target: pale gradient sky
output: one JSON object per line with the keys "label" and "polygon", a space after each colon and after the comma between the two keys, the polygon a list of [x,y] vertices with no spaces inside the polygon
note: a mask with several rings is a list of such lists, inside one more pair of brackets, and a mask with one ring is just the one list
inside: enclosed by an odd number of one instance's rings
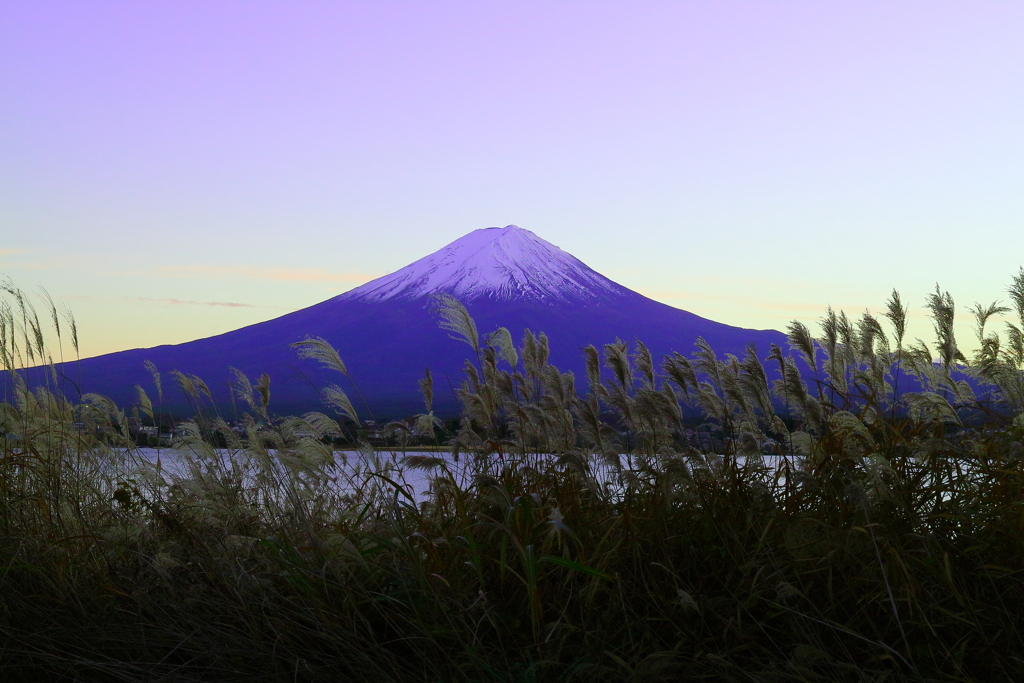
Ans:
{"label": "pale gradient sky", "polygon": [[7,0],[0,11],[0,272],[31,291],[41,284],[77,313],[84,355],[210,336],[313,304],[422,257],[475,228],[513,224],[532,230],[618,282],[666,303],[730,324],[781,329],[794,316],[812,324],[830,303],[853,313],[880,306],[896,286],[917,312],[910,336],[930,336],[920,307],[937,280],[964,306],[998,298],[1024,261],[1024,8],[1021,2],[386,2],[31,2]]}

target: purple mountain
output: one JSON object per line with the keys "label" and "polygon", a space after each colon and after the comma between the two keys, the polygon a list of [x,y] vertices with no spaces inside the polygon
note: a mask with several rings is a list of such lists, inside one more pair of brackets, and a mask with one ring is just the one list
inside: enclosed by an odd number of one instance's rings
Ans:
{"label": "purple mountain", "polygon": [[[229,365],[256,379],[263,371],[271,375],[271,411],[279,414],[320,408],[318,388],[335,381],[348,391],[358,411],[365,412],[359,393],[374,412],[394,417],[423,410],[417,383],[429,366],[434,377],[435,410],[440,413],[456,411],[454,388],[461,382],[463,361],[474,353],[466,344],[454,340],[438,326],[434,295],[447,292],[465,304],[482,335],[506,326],[518,344],[526,328],[549,335],[551,351],[550,362],[577,375],[581,390],[585,376],[582,349],[592,344],[598,347],[619,339],[644,341],[657,359],[673,351],[689,355],[698,336],[704,337],[720,355],[728,351],[740,355],[747,343],[755,342],[763,358],[772,342],[783,345],[786,337],[778,331],[744,329],[721,324],[649,299],[602,276],[577,259],[525,229],[511,226],[476,230],[400,270],[321,303],[272,320],[213,337],[181,344],[119,352],[66,364],[64,372],[77,382],[81,376],[81,391],[106,395],[124,407],[137,400],[133,385],[142,385],[155,400],[153,381],[143,362],[152,361],[164,375],[164,408],[183,410],[187,402],[166,374],[172,369],[204,378],[221,410],[230,416]],[[315,361],[299,359],[289,345],[308,336],[322,336],[339,351],[359,392],[355,393],[344,378],[320,369]]]}

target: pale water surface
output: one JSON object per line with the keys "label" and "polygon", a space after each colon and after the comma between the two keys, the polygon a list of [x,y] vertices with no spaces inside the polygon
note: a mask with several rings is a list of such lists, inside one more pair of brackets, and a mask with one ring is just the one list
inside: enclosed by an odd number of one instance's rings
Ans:
{"label": "pale water surface", "polygon": [[[269,460],[243,450],[216,449],[206,454],[171,448],[137,448],[116,452],[113,466],[124,469],[118,476],[151,481],[157,476],[167,482],[210,477],[255,486],[259,476],[268,472],[284,475],[291,471],[309,479],[323,477],[340,491],[354,490],[370,483],[394,492],[397,484],[407,496],[399,494],[402,499],[419,503],[430,500],[432,479],[440,472],[450,473],[461,489],[473,486],[477,475],[496,474],[506,467],[539,466],[555,456],[535,455],[526,458],[494,455],[480,458],[464,454],[457,459],[450,453],[414,451],[333,451],[333,463],[287,454],[279,457],[275,451],[269,451]],[[803,466],[799,458],[780,456],[764,456],[758,461],[750,461],[751,466],[763,463],[763,476],[770,479],[782,478],[787,462],[795,468]],[[589,460],[592,474],[601,485],[614,488],[622,485],[622,473],[595,456]],[[720,468],[721,456],[689,457],[690,467]],[[442,459],[444,467],[424,468],[413,465],[417,459]],[[638,465],[636,457],[623,454],[620,458],[625,473]],[[746,464],[746,458],[739,457],[740,464]]]}

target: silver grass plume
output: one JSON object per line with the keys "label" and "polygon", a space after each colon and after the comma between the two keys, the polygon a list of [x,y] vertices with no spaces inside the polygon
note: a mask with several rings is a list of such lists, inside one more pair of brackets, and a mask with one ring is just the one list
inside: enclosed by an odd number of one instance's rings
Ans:
{"label": "silver grass plume", "polygon": [[792,358],[782,358],[782,379],[775,381],[774,386],[777,392],[787,398],[794,406],[797,413],[811,423],[812,427],[817,428],[820,415],[820,410],[816,400],[808,394],[806,385],[796,364]]}
{"label": "silver grass plume", "polygon": [[801,354],[811,370],[816,373],[817,371],[817,364],[816,345],[806,325],[793,319],[787,327],[787,336],[789,345],[794,348]]}
{"label": "silver grass plume", "polygon": [[925,342],[918,337],[914,343],[908,346],[904,351],[907,361],[918,378],[924,383],[926,379],[924,371],[932,366],[933,362],[933,358],[930,350]]}
{"label": "silver grass plume", "polygon": [[45,342],[41,324],[35,307],[30,298],[22,291],[14,286],[12,282],[8,279],[2,287],[14,295],[19,304],[22,320],[22,328],[25,338],[26,351],[31,359],[38,358],[40,364],[46,362]]}
{"label": "silver grass plume", "polygon": [[991,381],[1000,373],[1004,365],[1003,361],[1006,356],[1001,344],[1000,338],[994,333],[981,339],[981,345],[975,353],[972,366],[979,377]]}
{"label": "silver grass plume", "polygon": [[464,360],[464,371],[466,375],[466,379],[465,381],[467,388],[470,392],[475,394],[479,392],[480,388],[480,378],[475,366],[468,360]]}
{"label": "silver grass plume", "polygon": [[339,436],[342,433],[340,427],[336,421],[320,412],[313,411],[303,414],[303,419],[310,427],[319,438],[327,438]]}
{"label": "silver grass plume", "polygon": [[720,397],[712,384],[706,381],[701,381],[697,388],[696,397],[698,404],[708,415],[714,419],[724,428],[729,424],[729,412],[724,400]]}
{"label": "silver grass plume", "polygon": [[428,413],[432,413],[433,387],[433,382],[431,372],[428,366],[425,370],[425,377],[419,381],[420,390],[423,395],[426,409]]}
{"label": "silver grass plume", "polygon": [[896,364],[895,377],[893,389],[894,393],[892,408],[894,417],[899,398],[899,381],[902,363],[903,347],[907,326],[907,314],[910,308],[902,303],[899,292],[894,288],[890,297],[886,304],[886,311],[884,315],[890,322],[894,329],[894,335],[896,346],[896,353],[895,360]]}
{"label": "silver grass plume", "polygon": [[[574,410],[579,420],[579,432],[585,444],[590,446],[593,452],[603,457],[606,452],[615,451],[611,448],[610,440],[614,438],[615,431],[601,419],[598,392],[602,390],[601,385],[592,383],[587,398],[577,402]],[[592,346],[588,348],[593,350],[596,357],[596,349]]]}
{"label": "silver grass plume", "polygon": [[199,390],[195,383],[190,375],[187,375],[177,370],[172,370],[171,374],[175,379],[186,395],[191,399],[197,401],[199,400]]}
{"label": "silver grass plume", "polygon": [[39,320],[38,314],[34,307],[30,305],[31,311],[31,316],[28,321],[32,334],[32,340],[34,341],[36,353],[40,363],[45,362],[45,343],[42,329],[42,325]]}
{"label": "silver grass plume", "polygon": [[1003,314],[1012,311],[1008,307],[1000,305],[998,301],[994,301],[986,307],[977,302],[968,309],[973,315],[975,320],[974,331],[980,346],[974,355],[974,367],[979,376],[991,380],[999,372],[998,367],[1000,359],[1000,339],[996,333],[986,334],[986,324],[992,316]]}
{"label": "silver grass plume", "polygon": [[845,373],[846,368],[840,341],[842,324],[832,307],[828,306],[826,315],[820,323],[823,336],[821,340],[826,355],[825,368],[826,377],[832,386],[841,392],[845,392],[847,388]]}
{"label": "silver grass plume", "polygon": [[49,293],[44,287],[40,286],[39,289],[42,296],[46,303],[51,315],[51,319],[58,341],[58,345],[60,344],[61,336],[59,317],[55,303]]}
{"label": "silver grass plume", "polygon": [[671,384],[667,382],[663,384],[661,391],[662,398],[661,405],[667,418],[677,422],[681,421],[683,417],[682,408],[678,397],[672,388]]}
{"label": "silver grass plume", "polygon": [[648,420],[656,433],[660,428],[664,433],[663,437],[668,438],[668,432],[682,417],[682,413],[678,398],[672,388],[670,383],[665,382],[660,390],[644,389],[637,393],[637,403],[643,416]]}
{"label": "silver grass plume", "polygon": [[28,308],[31,307],[31,302],[27,302],[21,292],[19,291],[16,299],[19,303],[21,315],[21,329],[24,341],[23,347],[25,355],[29,365],[35,365],[35,353],[32,336],[30,332],[31,328],[28,312]]}
{"label": "silver grass plume", "polygon": [[884,315],[890,322],[893,326],[895,334],[895,338],[897,349],[901,349],[905,338],[907,323],[907,316],[909,309],[909,305],[903,305],[899,292],[894,288],[890,298],[886,304],[886,311]]}
{"label": "silver grass plume", "polygon": [[751,405],[740,383],[741,370],[739,360],[734,354],[726,354],[726,361],[723,366],[721,391],[728,403],[730,412],[738,412],[749,418],[754,417]]}
{"label": "silver grass plume", "polygon": [[843,361],[848,368],[854,366],[857,361],[857,354],[856,335],[853,324],[843,310],[840,310],[839,326],[840,338],[842,345],[842,357]]}
{"label": "silver grass plume", "polygon": [[931,366],[932,358],[932,351],[921,337],[919,337],[913,340],[913,343],[906,347],[905,351],[908,359],[921,362],[926,362]]}
{"label": "silver grass plume", "polygon": [[858,342],[857,357],[857,364],[854,371],[854,382],[865,384],[877,401],[880,397],[888,395],[890,388],[885,380],[889,371],[892,360],[888,339],[878,319],[869,312],[865,310],[857,324],[856,338]]}
{"label": "silver grass plume", "polygon": [[206,397],[212,401],[212,395],[207,385],[204,380],[193,374],[189,375],[189,376],[195,387],[204,394],[206,395]]}
{"label": "silver grass plume", "polygon": [[943,366],[949,368],[956,360],[965,360],[957,347],[953,325],[955,313],[955,304],[949,292],[942,292],[940,286],[936,284],[935,291],[926,297],[926,307],[930,310],[936,337],[936,348]]}
{"label": "silver grass plume", "polygon": [[138,400],[138,405],[144,414],[148,416],[152,419],[154,415],[152,403],[145,391],[140,385],[136,384],[135,388],[137,392]]}
{"label": "silver grass plume", "polygon": [[78,325],[75,321],[75,314],[66,304],[63,308],[63,316],[65,316],[65,321],[71,329],[71,341],[72,345],[75,349],[75,355],[78,355]]}
{"label": "silver grass plume", "polygon": [[959,425],[962,424],[954,408],[945,397],[930,391],[915,393],[908,393],[903,397],[909,407],[910,418],[916,422],[947,422]]}
{"label": "silver grass plume", "polygon": [[358,425],[359,421],[357,414],[353,406],[346,393],[337,384],[330,384],[322,390],[321,394],[325,402],[336,409],[343,415],[347,417]]}
{"label": "silver grass plume", "polygon": [[439,419],[433,415],[432,411],[425,414],[418,415],[415,420],[413,430],[417,435],[424,436],[433,436],[435,427],[444,426]]}
{"label": "silver grass plume", "polygon": [[888,356],[889,348],[889,342],[878,319],[865,309],[858,324],[857,336],[859,340],[859,356],[865,362],[870,363],[874,362],[876,354],[876,346],[880,347],[882,353]]}
{"label": "silver grass plume", "polygon": [[14,364],[7,349],[8,341],[8,318],[9,308],[6,301],[0,301],[0,366],[13,374]]}
{"label": "silver grass plume", "polygon": [[1001,305],[998,301],[994,301],[986,307],[977,302],[973,306],[968,309],[973,315],[975,320],[974,331],[979,343],[983,343],[986,337],[985,332],[986,325],[989,319],[993,316],[1011,312],[1011,308]]}
{"label": "silver grass plume", "polygon": [[615,381],[607,387],[602,398],[610,405],[619,411],[628,425],[634,428],[633,400],[629,393],[633,387],[633,370],[628,356],[626,343],[618,339],[613,343],[605,345],[605,366],[611,370]]}
{"label": "silver grass plume", "polygon": [[264,416],[266,416],[270,398],[270,376],[266,373],[262,373],[255,388],[259,395]]}
{"label": "silver grass plume", "polygon": [[600,371],[600,360],[598,351],[593,345],[589,345],[584,350],[584,352],[588,384],[591,394],[597,395],[601,386]]}
{"label": "silver grass plume", "polygon": [[539,364],[537,347],[539,342],[530,329],[525,329],[522,348],[522,355],[524,370],[526,377],[533,379],[537,378],[539,374]]}
{"label": "silver grass plume", "polygon": [[1013,281],[1007,291],[1014,305],[1021,326],[1024,328],[1024,267],[1021,267],[1017,275],[1014,276]]}
{"label": "silver grass plume", "polygon": [[244,446],[238,433],[228,425],[222,417],[218,416],[214,422],[214,432],[219,435],[224,441],[228,449],[239,450]]}
{"label": "silver grass plume", "polygon": [[323,366],[337,371],[348,377],[347,368],[336,350],[324,338],[310,336],[301,341],[290,344],[291,348],[296,349],[299,358],[318,360]]}
{"label": "silver grass plume", "polygon": [[116,405],[109,399],[94,393],[87,393],[82,396],[82,402],[84,407],[98,417],[100,421],[108,425],[112,423],[118,427],[121,439],[126,441],[129,433],[129,429],[126,417],[124,412],[118,409]]}
{"label": "silver grass plume", "polygon": [[435,294],[435,309],[440,318],[439,327],[455,334],[449,336],[455,339],[464,341],[472,347],[478,356],[480,352],[479,336],[475,322],[465,307],[459,300],[447,293]]}
{"label": "silver grass plume", "polygon": [[743,392],[748,396],[757,407],[764,419],[770,423],[774,413],[770,391],[766,372],[758,356],[756,346],[753,342],[746,345],[744,357],[740,364],[741,374],[739,378],[739,383]]}
{"label": "silver grass plume", "polygon": [[497,353],[497,358],[504,360],[514,369],[518,363],[518,356],[510,333],[506,327],[499,327],[496,331],[487,336],[486,343],[496,349]]}
{"label": "silver grass plume", "polygon": [[[158,399],[162,404],[162,387],[161,376],[155,364],[149,360],[144,360],[144,367],[150,372],[157,390]],[[76,343],[76,353],[77,351],[77,341]]]}
{"label": "silver grass plume", "polygon": [[403,465],[408,468],[414,470],[424,470],[428,471],[440,468],[444,468],[446,464],[443,458],[425,455],[408,455],[402,461]]}
{"label": "silver grass plume", "polygon": [[23,359],[18,347],[12,343],[13,354],[16,358],[16,364],[33,365],[34,355],[29,338],[25,297],[22,291],[14,285],[10,278],[5,278],[0,284],[0,288],[12,296],[17,305],[21,324],[17,325],[15,321],[15,313],[13,307],[8,307],[10,318],[10,331],[12,342],[15,338],[15,334],[19,329],[22,333],[25,347],[24,357],[27,362],[23,363]]}
{"label": "silver grass plume", "polygon": [[234,380],[232,384],[232,388],[236,396],[245,402],[251,410],[256,410],[253,394],[253,388],[251,383],[247,376],[241,371],[233,367],[228,367],[234,376]]}
{"label": "silver grass plume", "polygon": [[640,374],[646,388],[653,389],[655,384],[655,375],[653,359],[649,350],[641,341],[636,340],[636,350],[633,356],[634,364],[637,370]]}
{"label": "silver grass plume", "polygon": [[632,387],[633,383],[633,377],[632,370],[628,356],[626,343],[618,339],[613,343],[605,344],[605,366],[611,370],[614,377],[621,388]]}
{"label": "silver grass plume", "polygon": [[1006,348],[1003,354],[1006,361],[1009,365],[1019,368],[1024,365],[1024,330],[1011,323],[1007,323],[1007,341]]}
{"label": "silver grass plume", "polygon": [[703,373],[711,377],[715,386],[721,389],[724,383],[722,369],[722,365],[717,359],[715,352],[705,339],[699,336],[695,343],[697,350],[693,354],[694,359],[693,364],[696,371]]}
{"label": "silver grass plume", "polygon": [[543,383],[545,394],[542,400],[547,399],[552,405],[562,408],[570,406],[575,398],[575,378],[572,372],[561,373],[556,366],[549,365],[545,367]]}
{"label": "silver grass plume", "polygon": [[843,444],[844,449],[848,455],[859,457],[870,451],[874,444],[874,440],[862,420],[855,415],[847,411],[837,411],[828,418],[829,431],[838,437]]}
{"label": "silver grass plume", "polygon": [[698,383],[695,370],[689,359],[677,352],[673,352],[671,356],[666,357],[662,367],[669,380],[675,383],[683,392],[685,399],[689,402],[691,391],[696,389]]}
{"label": "silver grass plume", "polygon": [[781,349],[777,344],[771,342],[769,353],[769,355],[766,360],[778,362],[780,366],[780,374],[784,374],[784,364],[785,358]]}

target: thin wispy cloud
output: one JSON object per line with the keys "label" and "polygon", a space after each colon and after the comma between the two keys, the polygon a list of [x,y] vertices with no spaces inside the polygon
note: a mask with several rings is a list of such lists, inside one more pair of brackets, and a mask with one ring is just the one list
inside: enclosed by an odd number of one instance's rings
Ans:
{"label": "thin wispy cloud", "polygon": [[330,272],[320,268],[294,268],[205,265],[194,265],[190,266],[163,266],[158,269],[167,274],[183,276],[202,276],[216,278],[248,278],[281,281],[296,281],[364,283],[376,278],[379,274],[372,274],[353,272],[344,273]]}
{"label": "thin wispy cloud", "polygon": [[162,305],[177,306],[181,305],[192,306],[203,306],[233,308],[272,309],[287,310],[277,306],[257,305],[238,302],[230,302],[185,300],[174,298],[128,297],[98,297],[87,295],[68,295],[60,298],[64,300],[81,301],[98,301],[109,300],[130,301]]}
{"label": "thin wispy cloud", "polygon": [[195,305],[221,307],[236,308],[257,308],[257,306],[250,304],[235,302],[209,302],[190,300],[183,300],[172,298],[129,297],[133,300],[151,303],[177,305]]}
{"label": "thin wispy cloud", "polygon": [[[82,258],[69,255],[46,255],[39,259],[38,249],[7,249],[0,251],[0,258],[16,257],[8,261],[10,267],[22,271],[49,271],[54,270],[65,271],[77,270],[81,268]],[[31,255],[28,260],[21,260],[27,255]]]}

